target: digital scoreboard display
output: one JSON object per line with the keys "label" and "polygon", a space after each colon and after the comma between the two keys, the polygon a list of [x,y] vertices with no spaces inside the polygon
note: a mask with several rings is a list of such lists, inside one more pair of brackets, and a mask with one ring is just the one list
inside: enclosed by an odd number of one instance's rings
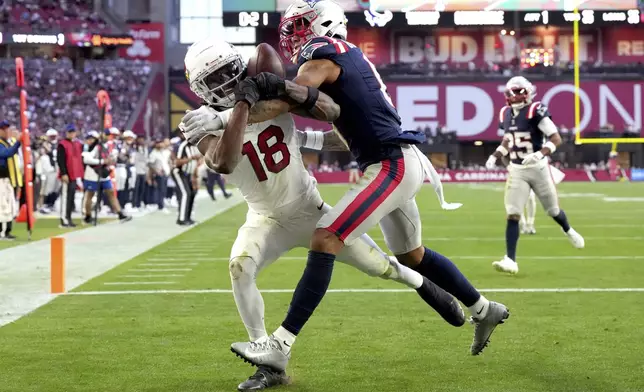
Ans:
{"label": "digital scoreboard display", "polygon": [[[348,24],[352,27],[394,27],[399,28],[413,26],[457,27],[476,26],[497,26],[514,27],[515,15],[517,15],[519,26],[572,26],[576,19],[581,27],[595,27],[615,25],[637,25],[642,23],[642,12],[638,9],[604,11],[598,10],[583,10],[577,13],[569,11],[504,11],[500,10],[490,11],[469,11],[441,12],[437,11],[379,12],[368,11],[347,13]],[[281,19],[281,13],[275,12],[253,11],[241,11],[239,12],[224,12],[223,17],[224,26],[245,27],[260,27],[277,28]]]}

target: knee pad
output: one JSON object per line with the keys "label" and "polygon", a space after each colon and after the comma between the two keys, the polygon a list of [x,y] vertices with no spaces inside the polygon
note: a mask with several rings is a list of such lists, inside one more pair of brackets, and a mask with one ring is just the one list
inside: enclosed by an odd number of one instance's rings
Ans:
{"label": "knee pad", "polygon": [[557,206],[553,207],[552,207],[547,210],[547,214],[551,217],[556,217],[560,212],[560,208]]}
{"label": "knee pad", "polygon": [[230,259],[229,264],[229,272],[232,280],[247,279],[255,279],[256,274],[257,270],[257,266],[255,262],[252,258],[245,256],[241,257],[234,257]]}

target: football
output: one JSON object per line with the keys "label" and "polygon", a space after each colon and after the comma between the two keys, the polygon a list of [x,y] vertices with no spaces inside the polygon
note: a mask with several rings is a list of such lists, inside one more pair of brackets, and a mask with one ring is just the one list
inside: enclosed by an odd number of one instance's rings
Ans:
{"label": "football", "polygon": [[265,43],[260,43],[257,47],[255,53],[248,63],[248,76],[252,77],[262,72],[269,72],[277,75],[283,78],[285,77],[285,70],[281,60],[281,58],[277,51],[271,46]]}

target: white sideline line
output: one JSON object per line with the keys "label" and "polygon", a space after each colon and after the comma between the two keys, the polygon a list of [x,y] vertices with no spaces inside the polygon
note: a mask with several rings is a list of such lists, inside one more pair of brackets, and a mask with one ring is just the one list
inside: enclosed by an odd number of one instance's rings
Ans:
{"label": "white sideline line", "polygon": [[[590,256],[521,256],[520,260],[599,260],[621,260],[640,259],[644,259],[644,255],[630,256]],[[493,256],[478,256],[480,255],[472,256],[456,256],[452,255],[447,257],[452,259],[491,260],[499,258],[499,255]],[[212,258],[198,259],[191,259],[187,261],[213,262],[229,261],[229,257],[210,257]],[[286,256],[285,257],[281,257],[277,260],[306,260],[307,256]],[[174,258],[170,260],[178,261],[185,260],[180,258]],[[188,264],[180,264],[184,266]]]}
{"label": "white sideline line", "polygon": [[138,265],[141,266],[187,266],[195,266],[199,264],[197,263],[143,263]]}
{"label": "white sideline line", "polygon": [[177,282],[170,281],[166,281],[154,282],[148,281],[146,282],[106,282],[102,284],[105,285],[146,285],[165,284],[176,284]]}
{"label": "white sideline line", "polygon": [[[498,288],[494,289],[482,289],[478,291],[489,293],[576,293],[609,292],[644,292],[644,288]],[[139,294],[229,294],[233,291],[229,289],[215,289],[193,290],[140,290],[118,291],[79,291],[66,293],[63,295],[116,295]],[[414,290],[408,289],[329,289],[326,293],[399,293],[414,292]],[[269,289],[260,291],[263,293],[293,293],[294,289]],[[163,282],[163,284],[168,284],[168,282]]]}
{"label": "white sideline line", "polygon": [[[146,261],[157,262],[162,262],[169,261],[167,262],[178,261],[188,261],[192,262],[207,261],[212,260],[212,258],[196,258],[189,256],[186,256],[182,257],[178,257],[156,258],[150,258],[146,259]],[[182,265],[187,265],[189,264],[182,263]],[[228,260],[228,258],[225,259]]]}
{"label": "white sideline line", "polygon": [[188,271],[192,271],[192,268],[187,268],[183,269],[177,268],[179,269],[170,268],[172,269],[158,269],[150,268],[146,269],[144,268],[142,269],[129,269],[129,271],[136,272],[175,272]]}
{"label": "white sideline line", "polygon": [[[424,241],[451,241],[455,242],[462,241],[490,241],[488,242],[503,241],[507,240],[502,236],[495,237],[430,237],[421,239]],[[521,241],[530,240],[543,240],[568,241],[568,238],[563,235],[555,237],[546,237],[527,235],[522,235],[520,239]],[[644,237],[638,236],[634,236],[632,237],[584,237],[585,240],[592,240],[596,241],[607,240],[644,240]],[[385,237],[370,237],[374,240],[383,241]]]}
{"label": "white sideline line", "polygon": [[140,274],[138,275],[122,275],[118,277],[123,278],[152,278],[171,277],[183,277],[186,275],[184,274]]}

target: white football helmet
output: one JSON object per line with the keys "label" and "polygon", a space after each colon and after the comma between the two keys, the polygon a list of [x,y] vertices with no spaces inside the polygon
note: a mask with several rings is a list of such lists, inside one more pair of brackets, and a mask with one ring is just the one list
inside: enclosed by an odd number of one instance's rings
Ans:
{"label": "white football helmet", "polygon": [[231,44],[223,40],[215,38],[209,38],[194,43],[187,51],[184,61],[186,77],[193,92],[207,103],[222,108],[230,108],[234,106],[234,90],[244,74],[247,66],[240,52]]}
{"label": "white football helmet", "polygon": [[515,109],[520,109],[532,103],[533,100],[536,95],[536,87],[523,76],[514,76],[506,83],[505,92],[506,101],[508,105]]}
{"label": "white football helmet", "polygon": [[341,6],[331,0],[297,0],[288,7],[279,26],[280,40],[280,47],[284,56],[295,63],[297,56],[300,47],[313,38],[320,36],[326,36],[347,39],[347,19]]}

